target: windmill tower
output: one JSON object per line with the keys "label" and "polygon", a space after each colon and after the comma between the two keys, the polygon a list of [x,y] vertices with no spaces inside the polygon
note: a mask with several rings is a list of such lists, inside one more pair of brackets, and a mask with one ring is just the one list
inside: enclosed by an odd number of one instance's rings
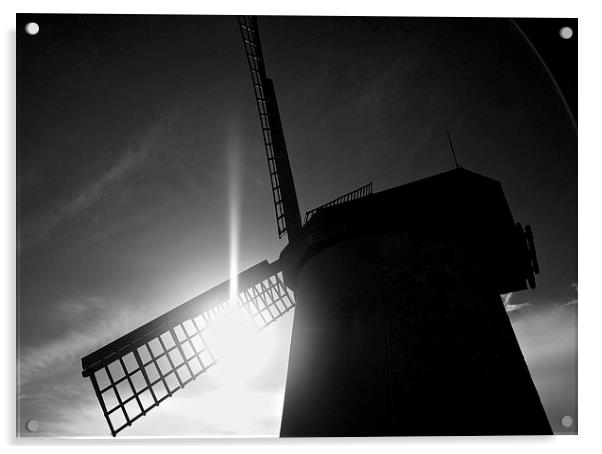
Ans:
{"label": "windmill tower", "polygon": [[236,276],[238,291],[232,298],[229,280],[82,358],[82,375],[89,378],[113,437],[218,363],[207,336],[230,312],[241,310],[261,331],[296,307],[280,436],[467,435],[552,433],[499,295],[532,287],[538,270],[531,230],[515,223],[499,182],[461,168],[374,194],[369,184],[306,213],[302,223],[273,83],[266,73],[256,17],[242,16],[239,23],[254,90],[267,159],[279,238],[286,234],[289,241],[276,262],[261,262]]}

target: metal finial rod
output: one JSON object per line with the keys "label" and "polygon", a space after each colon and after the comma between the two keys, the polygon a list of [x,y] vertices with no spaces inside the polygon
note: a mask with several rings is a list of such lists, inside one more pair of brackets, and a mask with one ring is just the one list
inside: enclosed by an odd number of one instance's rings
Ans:
{"label": "metal finial rod", "polygon": [[452,141],[449,131],[446,131],[450,147],[454,161],[456,168],[459,168],[459,165],[456,156]]}

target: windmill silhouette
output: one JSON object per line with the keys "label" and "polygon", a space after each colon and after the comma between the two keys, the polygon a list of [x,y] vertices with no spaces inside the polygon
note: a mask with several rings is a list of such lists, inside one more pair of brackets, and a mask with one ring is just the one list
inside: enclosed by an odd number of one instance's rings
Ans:
{"label": "windmill silhouette", "polygon": [[256,16],[240,16],[239,23],[258,110],[267,159],[279,238],[286,234],[289,240],[276,262],[263,261],[219,285],[82,358],[82,375],[89,378],[113,437],[218,363],[218,358],[206,336],[233,310],[245,313],[259,331],[267,327],[298,305],[293,328],[281,431],[281,436],[520,434],[550,433],[550,427],[498,294],[535,287],[534,274],[539,273],[531,229],[515,223],[499,183],[460,167],[445,173],[374,194],[370,183],[307,212],[302,222],[273,83],[266,73]]}

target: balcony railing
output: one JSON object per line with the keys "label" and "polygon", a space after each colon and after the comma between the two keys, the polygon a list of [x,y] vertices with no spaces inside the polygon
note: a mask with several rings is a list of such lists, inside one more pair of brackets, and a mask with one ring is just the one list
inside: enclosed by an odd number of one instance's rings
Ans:
{"label": "balcony railing", "polygon": [[355,190],[345,194],[329,202],[311,210],[305,213],[305,223],[307,223],[314,214],[319,210],[333,206],[342,204],[350,201],[359,199],[371,194],[372,194],[372,182]]}

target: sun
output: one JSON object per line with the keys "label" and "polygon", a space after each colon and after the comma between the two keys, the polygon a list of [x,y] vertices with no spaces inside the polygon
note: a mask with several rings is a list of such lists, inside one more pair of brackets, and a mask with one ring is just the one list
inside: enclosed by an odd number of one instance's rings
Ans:
{"label": "sun", "polygon": [[205,337],[207,343],[218,362],[213,372],[218,382],[226,386],[237,388],[245,388],[264,373],[273,355],[278,340],[274,330],[266,329],[259,332],[248,314],[240,307],[233,305],[230,309],[217,319],[207,331]]}

